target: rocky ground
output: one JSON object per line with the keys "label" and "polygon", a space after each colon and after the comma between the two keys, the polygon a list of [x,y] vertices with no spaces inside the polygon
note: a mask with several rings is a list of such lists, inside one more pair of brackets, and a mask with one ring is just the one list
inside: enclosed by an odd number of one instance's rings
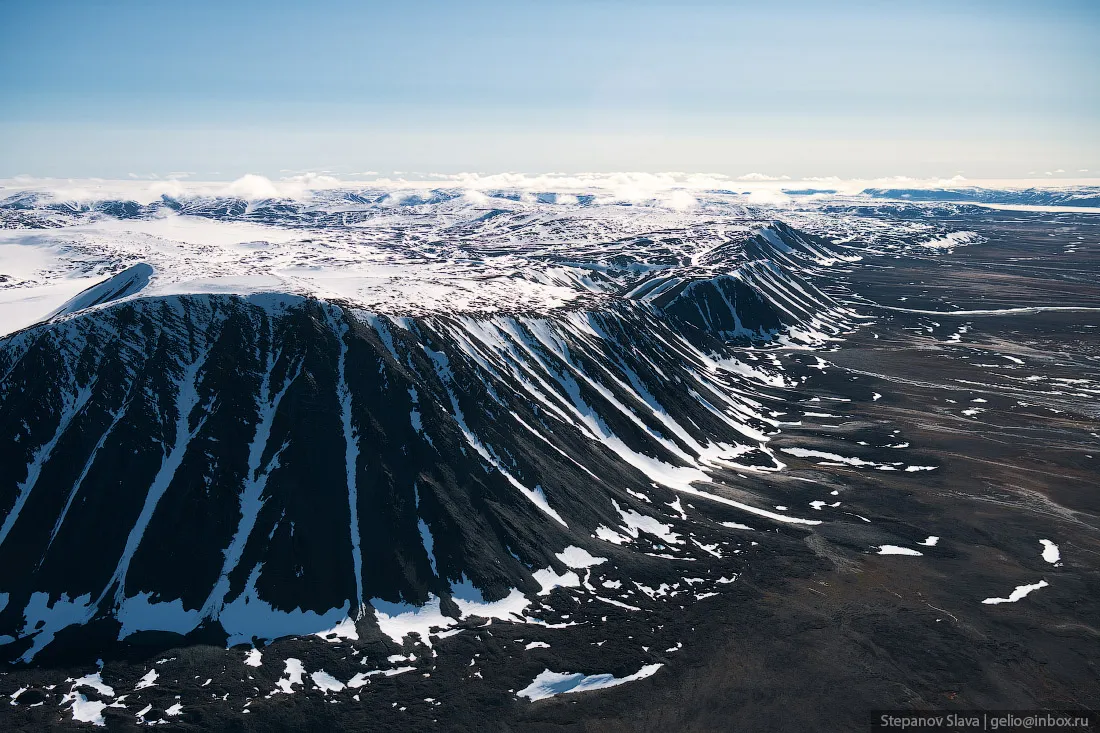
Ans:
{"label": "rocky ground", "polygon": [[[707,643],[693,646],[662,676],[613,691],[521,707],[514,730],[868,730],[870,709],[1096,709],[1100,696],[1100,312],[1041,312],[947,317],[879,311],[880,319],[826,358],[834,366],[808,383],[815,393],[852,399],[834,406],[835,420],[819,418],[786,430],[776,445],[803,445],[850,456],[859,439],[874,445],[905,443],[938,471],[908,475],[791,461],[796,474],[838,486],[846,510],[870,522],[832,522],[809,533],[770,534],[770,551],[785,558],[782,568],[761,578],[750,567],[730,592],[690,611],[695,629]],[[999,213],[967,222],[990,242],[927,259],[883,257],[882,268],[862,267],[851,284],[858,293],[876,302],[922,310],[993,309],[1039,305],[1100,305],[1100,218]],[[890,539],[923,552],[921,557],[868,554],[864,548]],[[982,604],[1042,579],[1049,584],[1014,603]],[[1044,561],[1042,538],[1059,545],[1059,561]],[[933,548],[914,544],[925,532],[941,537]]]}

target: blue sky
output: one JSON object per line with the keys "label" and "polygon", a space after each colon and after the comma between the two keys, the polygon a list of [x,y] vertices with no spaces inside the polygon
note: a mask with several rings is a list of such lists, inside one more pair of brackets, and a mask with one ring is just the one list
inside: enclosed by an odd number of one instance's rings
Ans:
{"label": "blue sky", "polygon": [[1078,177],[1100,170],[1100,2],[997,2],[524,2],[418,3],[322,2],[39,0],[4,4],[0,38],[0,175],[123,177],[188,171],[199,179],[321,170],[349,176],[365,171],[689,171],[855,177],[900,174],[1015,178],[1058,168]]}

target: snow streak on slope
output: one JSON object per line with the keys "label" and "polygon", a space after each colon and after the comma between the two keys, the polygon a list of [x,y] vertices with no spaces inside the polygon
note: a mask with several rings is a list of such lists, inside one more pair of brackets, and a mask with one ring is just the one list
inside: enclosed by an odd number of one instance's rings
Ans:
{"label": "snow streak on slope", "polygon": [[264,493],[269,475],[278,468],[280,454],[286,447],[286,442],[265,461],[271,440],[272,424],[279,406],[291,385],[301,373],[301,362],[285,380],[279,390],[272,396],[272,381],[275,368],[280,359],[281,352],[275,350],[269,321],[265,343],[257,343],[256,359],[261,359],[261,348],[266,349],[266,365],[257,400],[257,408],[260,414],[248,452],[248,463],[240,498],[240,518],[230,546],[226,550],[222,570],[215,586],[203,607],[203,618],[214,618],[220,613],[225,596],[229,589],[229,575],[236,569],[264,502]]}
{"label": "snow streak on slope", "polygon": [[334,329],[339,345],[339,354],[337,368],[337,395],[340,406],[340,418],[345,448],[345,466],[349,511],[349,536],[351,544],[356,593],[355,599],[356,607],[362,612],[364,601],[362,582],[362,556],[358,515],[358,491],[357,462],[359,454],[358,436],[352,422],[352,398],[346,377],[347,363],[347,346],[345,339],[349,328],[337,320],[339,313],[335,316],[329,311],[330,325]]}
{"label": "snow streak on slope", "polygon": [[0,529],[0,546],[6,540],[31,492],[37,483],[43,466],[50,458],[59,441],[71,424],[73,420],[81,411],[91,395],[91,389],[89,385],[74,393],[64,392],[60,419],[52,436],[35,451],[31,462],[26,468],[26,476],[17,486],[17,493],[14,503],[9,510]]}
{"label": "snow streak on slope", "polygon": [[209,351],[200,354],[184,367],[182,375],[175,384],[176,397],[174,406],[176,418],[172,445],[162,445],[162,460],[160,468],[146,492],[145,500],[137,519],[129,533],[121,556],[114,572],[104,590],[104,594],[114,587],[115,602],[120,605],[126,600],[125,583],[130,564],[161,498],[166,491],[182,461],[191,440],[202,428],[210,408],[205,409],[196,426],[191,428],[191,414],[199,404],[197,384],[199,375]]}

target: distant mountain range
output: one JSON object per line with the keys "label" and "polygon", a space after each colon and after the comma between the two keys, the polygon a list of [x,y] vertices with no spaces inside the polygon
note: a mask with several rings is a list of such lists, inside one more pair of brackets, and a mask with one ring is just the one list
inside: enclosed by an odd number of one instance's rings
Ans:
{"label": "distant mountain range", "polygon": [[969,202],[1006,205],[1054,206],[1100,207],[1100,187],[1074,187],[1053,189],[1041,188],[1015,189],[991,189],[975,187],[932,189],[882,188],[863,189],[862,194],[881,199],[896,199],[920,202]]}

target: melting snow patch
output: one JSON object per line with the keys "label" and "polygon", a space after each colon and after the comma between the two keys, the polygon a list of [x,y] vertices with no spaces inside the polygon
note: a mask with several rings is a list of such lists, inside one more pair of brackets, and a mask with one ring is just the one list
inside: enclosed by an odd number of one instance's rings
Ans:
{"label": "melting snow patch", "polygon": [[836,454],[822,451],[800,448],[781,448],[783,452],[799,458],[820,458],[826,461],[849,465],[857,467],[872,467],[881,470],[895,470],[891,466],[902,465],[897,463],[887,465],[852,457],[846,457]]}
{"label": "melting snow patch", "polygon": [[570,545],[556,556],[562,563],[571,568],[578,569],[591,567],[606,562],[606,558],[596,557],[592,555],[582,548]]}
{"label": "melting snow patch", "polygon": [[62,593],[58,600],[50,608],[49,603],[50,594],[45,592],[34,592],[31,597],[23,613],[25,621],[23,628],[23,636],[34,636],[32,645],[19,660],[26,662],[31,660],[36,653],[52,641],[56,632],[71,625],[85,622],[94,614],[95,606],[91,599],[91,594],[85,594],[75,599],[70,599],[66,593]]}
{"label": "melting snow patch", "polygon": [[345,685],[333,676],[323,670],[320,670],[311,674],[311,678],[317,688],[326,694],[329,692],[338,692],[344,689]]}
{"label": "melting snow patch", "polygon": [[918,544],[931,547],[936,546],[940,538],[937,536],[930,536]]}
{"label": "melting snow patch", "polygon": [[115,615],[122,625],[118,639],[124,639],[136,632],[150,630],[176,632],[184,635],[194,629],[200,621],[201,609],[185,609],[182,599],[160,602],[151,601],[152,592],[139,592],[136,596],[125,598],[120,604]]}
{"label": "melting snow patch", "polygon": [[628,610],[633,611],[640,611],[641,609],[635,606],[630,605],[614,599],[604,598],[599,596],[595,596],[596,600]]}
{"label": "melting snow patch", "polygon": [[285,662],[285,676],[276,682],[277,690],[287,694],[295,693],[293,686],[303,684],[303,677],[305,670],[301,660],[294,658],[288,658]]}
{"label": "melting snow patch", "polygon": [[262,664],[262,654],[259,649],[252,648],[247,654],[244,663],[249,666],[256,667],[260,667]]}
{"label": "melting snow patch", "polygon": [[530,685],[516,693],[516,697],[526,697],[532,701],[544,699],[558,695],[607,688],[646,678],[652,675],[664,665],[658,663],[643,666],[637,673],[621,678],[617,678],[610,674],[586,675],[579,673],[567,674],[557,673],[547,669],[538,675]]}
{"label": "melting snow patch", "polygon": [[613,498],[612,503],[620,515],[631,537],[637,538],[640,531],[656,536],[670,544],[682,544],[679,535],[671,531],[673,526],[660,522],[653,518],[628,509],[623,510]]}
{"label": "melting snow patch", "polygon": [[180,703],[176,703],[171,706],[165,710],[166,715],[171,716],[179,716],[182,712],[182,706]]}
{"label": "melting snow patch", "polygon": [[892,545],[881,545],[877,554],[884,555],[897,555],[922,556],[921,552],[909,548]]}
{"label": "melting snow patch", "polygon": [[80,722],[92,723],[97,726],[105,726],[105,721],[102,714],[103,710],[107,707],[106,703],[99,701],[89,701],[83,694],[73,692],[63,698],[65,702],[71,701],[72,720]]}
{"label": "melting snow patch", "polygon": [[229,638],[227,642],[228,646],[252,642],[253,638],[272,639],[288,636],[303,636],[309,634],[330,632],[337,627],[349,616],[350,603],[345,602],[342,607],[331,609],[323,614],[298,608],[288,611],[277,610],[257,594],[256,587],[261,567],[258,563],[251,573],[244,592],[234,600],[223,607],[218,617]]}
{"label": "melting snow patch", "polygon": [[682,507],[681,501],[681,497],[677,496],[675,500],[667,505],[677,512],[681,519],[686,520],[687,516],[685,512]]}
{"label": "melting snow patch", "polygon": [[390,676],[390,677],[405,673],[410,671],[414,671],[416,667],[410,666],[405,666],[383,671],[382,674],[385,676]]}
{"label": "melting snow patch", "polygon": [[1048,586],[1048,584],[1045,580],[1041,580],[1034,584],[1017,586],[1008,598],[1001,598],[997,597],[984,599],[981,603],[989,605],[995,605],[1005,603],[1013,603],[1018,601],[1026,596],[1031,592]]}
{"label": "melting snow patch", "polygon": [[352,677],[346,685],[350,688],[358,688],[367,684],[371,676],[382,675],[390,677],[399,675],[417,669],[413,666],[404,666],[386,670],[373,670],[366,672],[358,673]]}
{"label": "melting snow patch", "polygon": [[1053,564],[1057,566],[1060,565],[1060,552],[1058,546],[1050,540],[1045,539],[1041,539],[1039,543],[1043,546],[1042,557],[1046,562]]}
{"label": "melting snow patch", "polygon": [[722,522],[721,525],[728,528],[735,529],[754,531],[752,527],[739,523],[735,522]]}
{"label": "melting snow patch", "polygon": [[155,685],[155,681],[158,677],[158,672],[154,669],[146,673],[139,681],[135,687],[135,690],[141,690]]}
{"label": "melting snow patch", "polygon": [[528,650],[538,648],[550,648],[550,645],[547,643],[539,641],[534,641],[527,644],[524,649]]}
{"label": "melting snow patch", "polygon": [[330,642],[334,642],[340,639],[358,640],[359,638],[354,622],[350,617],[346,617],[333,627],[329,629],[314,633],[314,635]]}
{"label": "melting snow patch", "polygon": [[721,558],[723,556],[717,543],[713,544],[706,544],[701,542],[693,537],[691,538],[692,544],[694,544],[705,552],[717,558]]}
{"label": "melting snow patch", "polygon": [[576,587],[581,585],[580,580],[576,573],[569,571],[559,576],[551,567],[533,572],[533,577],[540,584],[541,588],[538,595],[547,595],[552,590],[557,587]]}
{"label": "melting snow patch", "polygon": [[112,697],[115,695],[114,689],[103,682],[99,671],[85,676],[78,679],[73,682],[71,689],[74,690],[78,687],[83,686],[93,689],[101,694]]}
{"label": "melting snow patch", "polygon": [[375,609],[376,619],[381,631],[392,639],[396,644],[401,645],[405,636],[412,633],[417,633],[424,644],[431,646],[429,635],[433,628],[446,628],[455,624],[456,620],[442,614],[438,597],[430,596],[428,602],[419,607],[406,604],[389,603],[375,599],[370,602]]}
{"label": "melting snow patch", "polygon": [[481,600],[471,600],[454,597],[454,601],[459,608],[462,617],[473,616],[510,621],[522,620],[524,612],[531,602],[517,589],[512,589],[509,595],[503,599],[492,602]]}
{"label": "melting snow patch", "polygon": [[616,532],[608,527],[601,525],[596,530],[595,536],[604,541],[619,545],[623,545],[630,541],[630,538]]}

